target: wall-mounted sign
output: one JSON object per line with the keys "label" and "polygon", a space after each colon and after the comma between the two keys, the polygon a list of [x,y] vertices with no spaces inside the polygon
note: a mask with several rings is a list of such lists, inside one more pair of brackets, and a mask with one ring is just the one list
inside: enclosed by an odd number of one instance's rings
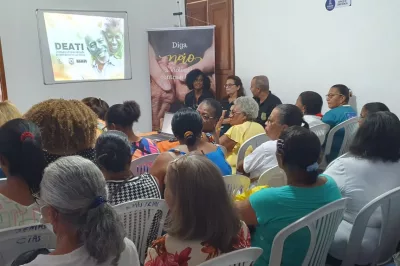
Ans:
{"label": "wall-mounted sign", "polygon": [[325,6],[328,11],[331,11],[335,9],[336,8],[352,6],[351,5],[352,0],[326,0]]}

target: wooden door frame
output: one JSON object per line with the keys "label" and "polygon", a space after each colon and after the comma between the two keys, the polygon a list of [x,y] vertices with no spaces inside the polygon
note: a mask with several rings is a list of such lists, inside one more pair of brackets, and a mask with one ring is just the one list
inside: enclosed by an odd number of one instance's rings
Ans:
{"label": "wooden door frame", "polygon": [[1,86],[2,98],[1,100],[4,101],[8,99],[7,87],[6,83],[6,79],[4,63],[3,54],[2,50],[1,39],[0,40],[0,82]]}

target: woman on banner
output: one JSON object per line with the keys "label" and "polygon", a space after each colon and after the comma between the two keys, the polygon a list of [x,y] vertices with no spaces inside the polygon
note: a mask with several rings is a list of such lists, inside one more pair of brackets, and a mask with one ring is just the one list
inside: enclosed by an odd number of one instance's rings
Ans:
{"label": "woman on banner", "polygon": [[198,69],[193,69],[186,77],[186,83],[190,91],[190,92],[186,94],[184,102],[185,107],[191,108],[196,110],[200,103],[204,100],[208,98],[215,98],[211,90],[211,82],[208,76]]}
{"label": "woman on banner", "polygon": [[[199,29],[150,31],[149,34],[149,60],[151,80],[152,100],[153,129],[158,129],[160,126],[160,120],[164,115],[165,112],[174,112],[182,107],[185,97],[189,90],[185,83],[186,76],[192,69],[198,69],[207,74],[213,80],[215,61],[214,28],[202,29],[199,35]],[[215,90],[213,82],[210,89]]]}

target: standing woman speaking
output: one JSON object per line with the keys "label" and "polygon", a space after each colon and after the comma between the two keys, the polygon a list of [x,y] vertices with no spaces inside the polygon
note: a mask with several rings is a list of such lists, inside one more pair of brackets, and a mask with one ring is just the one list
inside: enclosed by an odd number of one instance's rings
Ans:
{"label": "standing woman speaking", "polygon": [[198,69],[194,69],[186,75],[186,83],[190,91],[190,92],[186,94],[184,102],[185,107],[191,108],[196,110],[198,106],[204,99],[211,98],[216,98],[211,90],[211,82],[209,77],[204,73]]}

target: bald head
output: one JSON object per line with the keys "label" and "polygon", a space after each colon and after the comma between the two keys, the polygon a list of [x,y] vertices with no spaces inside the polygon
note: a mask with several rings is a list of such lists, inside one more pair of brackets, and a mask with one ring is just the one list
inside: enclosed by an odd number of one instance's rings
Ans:
{"label": "bald head", "polygon": [[255,76],[253,79],[255,88],[257,88],[261,90],[261,91],[268,92],[269,90],[269,79],[265,76],[261,75],[259,76]]}

